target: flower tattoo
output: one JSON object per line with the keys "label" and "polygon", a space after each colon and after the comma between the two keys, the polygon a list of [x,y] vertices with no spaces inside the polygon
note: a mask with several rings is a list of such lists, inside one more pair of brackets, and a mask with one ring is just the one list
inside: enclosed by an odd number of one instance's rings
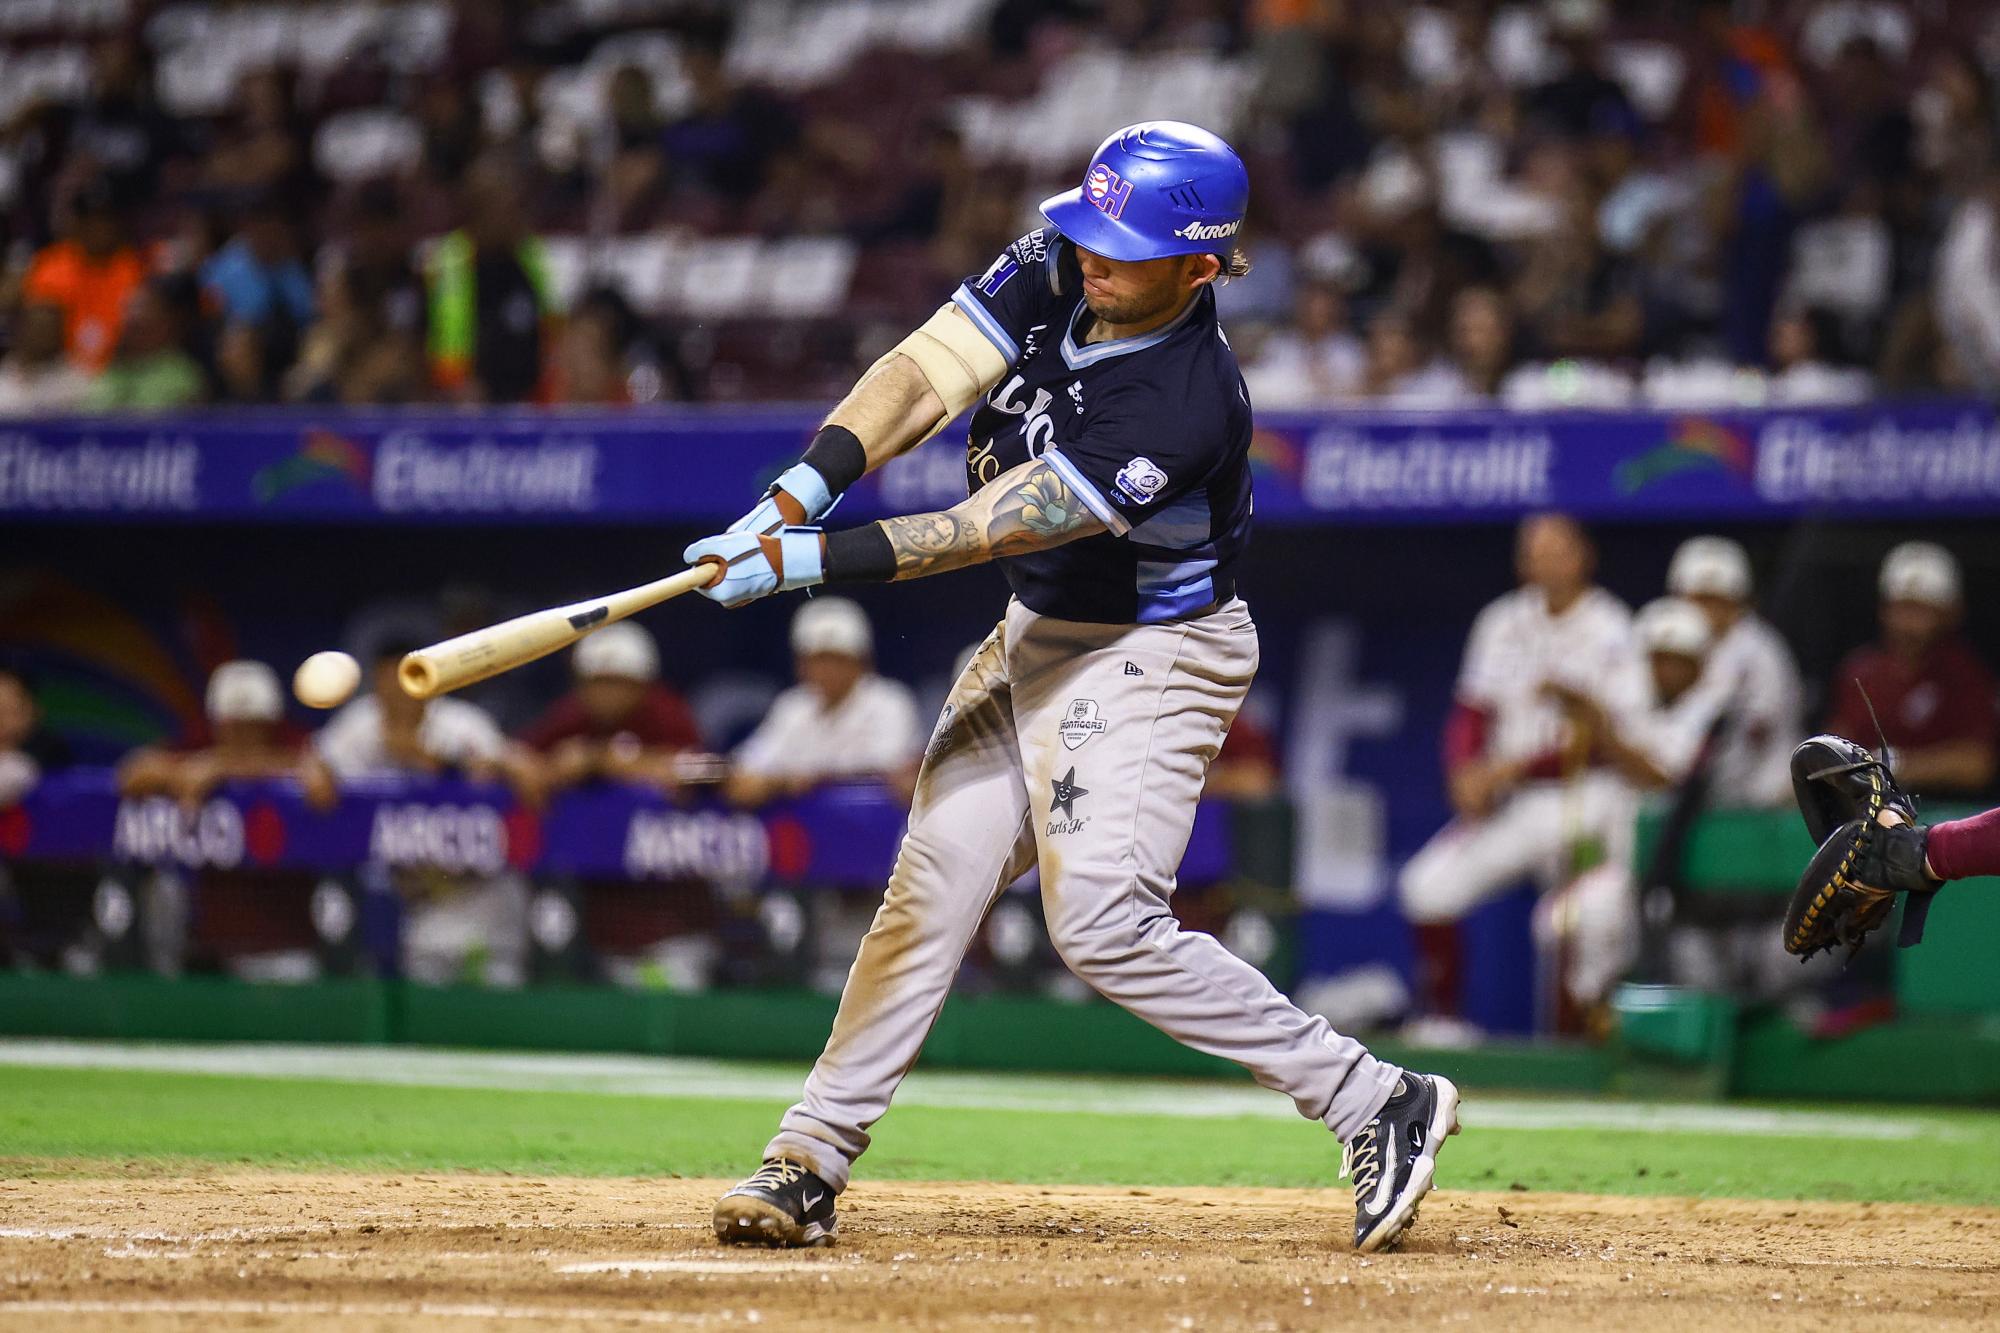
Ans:
{"label": "flower tattoo", "polygon": [[1055,471],[1043,462],[1032,460],[1004,473],[949,512],[904,516],[883,521],[882,526],[895,553],[898,579],[921,577],[1001,557],[1047,549],[1103,530],[1105,526],[1085,509]]}
{"label": "flower tattoo", "polygon": [[1041,536],[1055,536],[1066,532],[1074,524],[1076,507],[1059,477],[1052,470],[1042,469],[1029,477],[1017,490],[1023,504],[1019,520],[1029,531]]}

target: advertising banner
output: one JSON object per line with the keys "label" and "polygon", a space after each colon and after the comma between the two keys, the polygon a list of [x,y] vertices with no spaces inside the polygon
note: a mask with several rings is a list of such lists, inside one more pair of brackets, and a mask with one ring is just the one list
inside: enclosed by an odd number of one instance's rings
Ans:
{"label": "advertising banner", "polygon": [[[222,520],[242,522],[517,523],[711,522],[733,518],[804,447],[819,419],[803,408],[688,409],[637,412],[343,413],[287,411],[8,423],[0,428],[0,516],[32,520]],[[1499,522],[1551,507],[1599,521],[1771,519],[1852,512],[1884,517],[2000,513],[2000,424],[1987,404],[1951,401],[1816,411],[1520,414],[1492,411],[1423,414],[1359,411],[1261,414],[1251,451],[1258,519],[1265,524]],[[843,520],[946,507],[965,496],[962,423],[861,483],[840,508]]]}

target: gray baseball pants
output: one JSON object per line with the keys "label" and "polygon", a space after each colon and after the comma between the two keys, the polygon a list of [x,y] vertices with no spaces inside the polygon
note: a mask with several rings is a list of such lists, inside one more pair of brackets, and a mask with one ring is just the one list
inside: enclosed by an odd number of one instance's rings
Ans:
{"label": "gray baseball pants", "polygon": [[1234,1060],[1346,1141],[1380,1111],[1401,1073],[1281,995],[1261,973],[1206,934],[1182,930],[1168,906],[1206,775],[1259,664],[1256,631],[1246,604],[1236,599],[1212,613],[1181,622],[1133,626],[1088,624],[1038,616],[1016,600],[956,681],[924,761],[908,829],[880,908],[851,968],[829,1042],[765,1156],[797,1159],[840,1190],[936,1019],[976,930],[1003,889],[1038,861],[1048,935],[1067,966],[1099,992],[1193,1049]]}

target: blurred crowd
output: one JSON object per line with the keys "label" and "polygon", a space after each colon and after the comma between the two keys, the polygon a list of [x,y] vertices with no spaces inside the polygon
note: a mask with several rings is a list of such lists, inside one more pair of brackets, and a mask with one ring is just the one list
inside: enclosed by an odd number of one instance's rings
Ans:
{"label": "blurred crowd", "polygon": [[827,396],[1034,220],[1034,201],[1072,182],[1096,137],[1136,113],[1207,122],[1244,147],[1256,185],[1244,241],[1256,268],[1221,294],[1258,405],[1754,406],[2000,387],[2000,238],[1993,182],[2000,5],[1850,0],[1688,0],[1638,7],[1579,0],[1372,5],[1333,0],[866,0],[831,7],[771,0],[454,0],[192,3],[113,0],[85,7],[32,6],[0,25],[0,220],[7,270],[0,410],[19,413],[232,403],[625,402]]}
{"label": "blurred crowd", "polygon": [[1985,356],[1955,330],[1954,294],[1943,277],[1955,224],[1988,208],[1996,114],[1989,69],[1996,13],[1987,5],[1901,5],[1880,0],[1615,6],[1596,0],[1552,0],[1544,5],[1294,6],[1296,28],[1261,37],[1269,58],[1260,117],[1288,148],[1288,166],[1258,172],[1260,229],[1251,242],[1268,265],[1255,313],[1282,320],[1251,357],[1252,399],[1265,408],[1363,400],[1408,407],[1832,404],[1986,384]]}

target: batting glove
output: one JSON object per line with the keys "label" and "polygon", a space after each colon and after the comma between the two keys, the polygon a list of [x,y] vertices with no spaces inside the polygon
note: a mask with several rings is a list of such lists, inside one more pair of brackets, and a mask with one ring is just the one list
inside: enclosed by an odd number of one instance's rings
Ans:
{"label": "batting glove", "polygon": [[723,578],[699,590],[701,595],[733,608],[777,592],[814,586],[823,582],[824,568],[820,528],[780,526],[774,534],[764,535],[748,531],[725,533],[697,541],[686,548],[682,557],[690,566],[703,559],[722,561],[726,571]]}
{"label": "batting glove", "polygon": [[728,527],[726,533],[745,532],[775,536],[788,522],[778,503],[779,491],[792,498],[803,510],[805,524],[818,523],[838,503],[820,472],[809,463],[799,462],[779,476],[755,507]]}

